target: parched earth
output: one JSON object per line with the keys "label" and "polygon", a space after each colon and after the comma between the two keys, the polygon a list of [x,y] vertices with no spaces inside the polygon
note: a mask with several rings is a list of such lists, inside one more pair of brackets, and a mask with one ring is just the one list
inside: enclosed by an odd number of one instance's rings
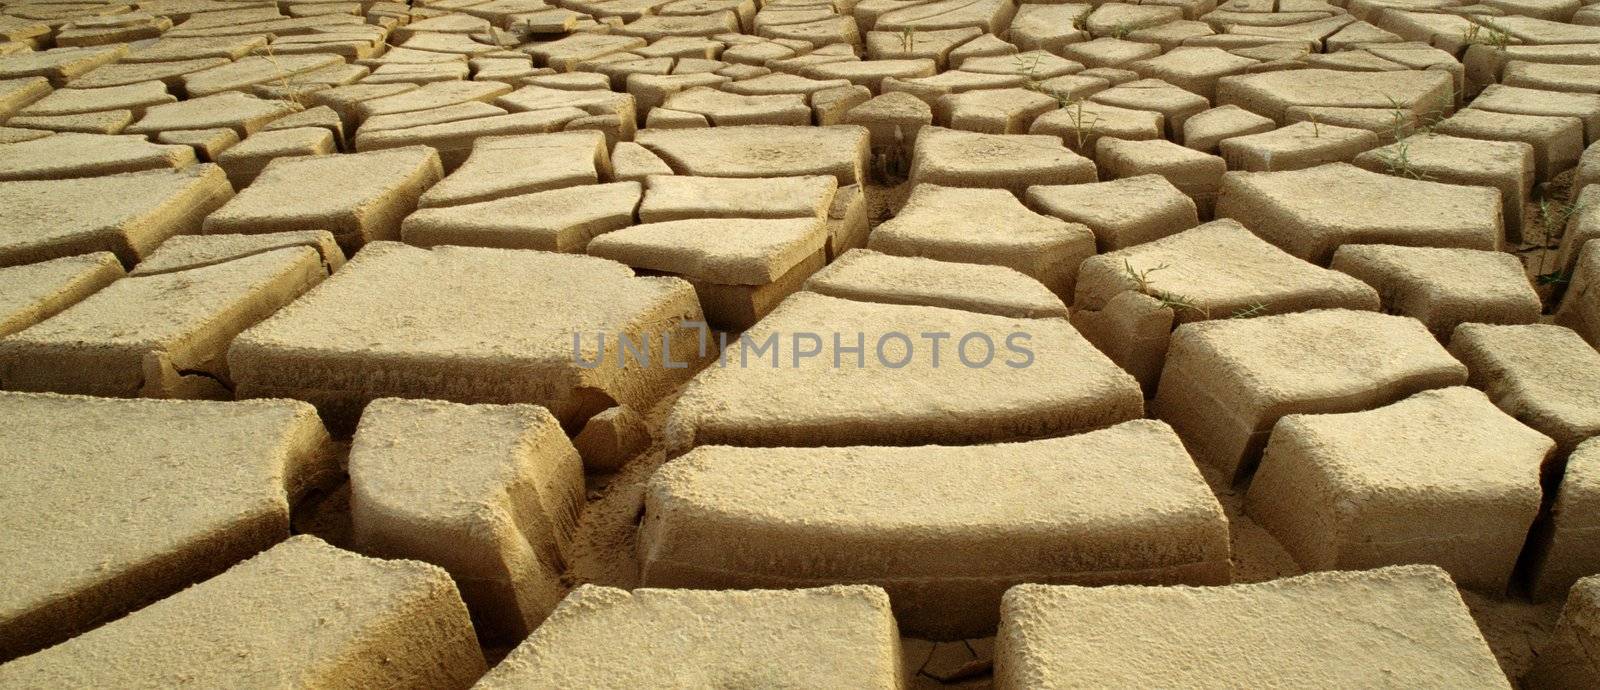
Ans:
{"label": "parched earth", "polygon": [[1176,0],[1066,4],[978,0],[0,0],[0,687],[531,688],[1600,687],[1600,5],[1572,0]]}

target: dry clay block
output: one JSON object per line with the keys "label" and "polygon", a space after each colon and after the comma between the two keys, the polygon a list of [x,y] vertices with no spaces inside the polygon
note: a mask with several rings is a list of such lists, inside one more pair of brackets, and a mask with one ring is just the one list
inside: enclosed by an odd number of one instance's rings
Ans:
{"label": "dry clay block", "polygon": [[1235,105],[1273,119],[1281,125],[1290,125],[1289,109],[1297,107],[1312,108],[1363,109],[1376,111],[1388,120],[1389,114],[1399,109],[1409,122],[1419,122],[1449,114],[1455,103],[1451,74],[1443,70],[1417,70],[1372,72],[1317,69],[1299,69],[1220,77],[1217,84],[1216,106]]}
{"label": "dry clay block", "polygon": [[209,687],[373,687],[451,690],[468,688],[484,671],[485,663],[457,591],[444,570],[420,562],[377,560],[337,549],[311,536],[296,536],[202,583],[66,643],[0,667],[0,685],[12,687],[171,687],[190,685]]}
{"label": "dry clay block", "polygon": [[51,318],[0,341],[0,384],[9,389],[100,395],[112,397],[232,398],[225,354],[234,337],[291,302],[324,279],[328,270],[320,254],[307,246],[287,247],[193,268],[149,275],[136,275],[118,280]]}
{"label": "dry clay block", "polygon": [[61,133],[24,142],[0,145],[0,180],[40,180],[88,177],[149,170],[180,169],[198,162],[194,150],[187,146],[153,144],[143,136],[78,133]]}
{"label": "dry clay block", "polygon": [[1469,367],[1469,384],[1485,391],[1503,411],[1556,440],[1561,454],[1569,453],[1583,440],[1600,434],[1600,354],[1570,329],[1554,325],[1535,324],[1505,326],[1471,323],[1459,326],[1449,342],[1449,352]]}
{"label": "dry clay block", "polygon": [[1375,288],[1381,297],[1385,311],[1413,317],[1421,321],[1443,342],[1447,342],[1458,325],[1467,322],[1502,324],[1530,324],[1539,320],[1542,304],[1519,258],[1506,252],[1453,248],[1411,247],[1383,245],[1347,244],[1336,250],[1331,265],[1333,269],[1355,277]]}
{"label": "dry clay block", "polygon": [[1556,446],[1551,439],[1507,416],[1475,388],[1454,387],[1420,393],[1397,403],[1370,411],[1341,414],[1295,414],[1286,416],[1274,427],[1260,466],[1246,496],[1246,512],[1271,532],[1307,570],[1357,570],[1394,564],[1425,563],[1442,566],[1458,584],[1496,595],[1503,593],[1541,503],[1540,469]]}
{"label": "dry clay block", "polygon": [[485,690],[543,687],[614,689],[739,687],[758,688],[896,690],[906,688],[899,635],[887,595],[877,587],[862,585],[793,590],[707,591],[641,588],[630,591],[586,584],[579,587],[563,601],[543,624],[474,687]]}
{"label": "dry clay block", "polygon": [[355,434],[349,460],[352,541],[362,553],[390,558],[410,558],[439,565],[449,571],[474,615],[479,633],[494,638],[521,640],[553,609],[565,592],[558,578],[565,565],[563,553],[570,541],[584,498],[583,466],[577,452],[553,415],[535,405],[466,405],[428,400],[380,399],[367,406]]}
{"label": "dry clay block", "polygon": [[715,177],[778,177],[832,174],[841,186],[862,183],[869,158],[868,134],[865,128],[853,125],[818,127],[754,125],[748,126],[663,130],[640,130],[635,141],[663,159],[679,174]]}
{"label": "dry clay block", "polygon": [[[648,350],[652,363],[663,363],[661,346],[665,331],[680,329],[679,321],[703,321],[692,287],[679,279],[635,276],[627,266],[591,257],[528,251],[445,246],[429,250],[384,242],[369,245],[319,288],[238,337],[229,352],[229,366],[241,397],[291,397],[316,403],[333,424],[349,429],[363,405],[379,397],[426,398],[468,403],[533,403],[545,406],[565,424],[579,423],[591,414],[621,402],[640,410],[687,376],[688,370],[657,366],[624,368],[617,340],[625,335]],[[691,332],[672,334],[673,362],[692,362],[699,347]],[[574,356],[574,334],[581,337],[582,360],[595,368],[581,367]]]}
{"label": "dry clay block", "polygon": [[1580,334],[1594,347],[1600,348],[1600,241],[1590,241],[1579,252],[1571,282],[1556,314],[1556,322],[1571,328]]}
{"label": "dry clay block", "polygon": [[[1234,221],[1224,218],[1161,239],[1089,258],[1080,266],[1072,322],[1088,339],[1142,382],[1146,391],[1154,394],[1164,361],[1173,324],[1331,308],[1377,311],[1380,302],[1375,291],[1357,280],[1299,259],[1260,239]],[[1147,299],[1125,296],[1130,291]]]}
{"label": "dry clay block", "polygon": [[346,259],[331,233],[317,230],[258,234],[212,235],[181,235],[170,238],[129,272],[133,276],[153,275],[202,267],[290,247],[307,247],[315,250],[328,274],[342,267]]}
{"label": "dry clay block", "polygon": [[1247,319],[1227,319],[1185,324],[1174,332],[1152,412],[1173,425],[1197,460],[1208,463],[1241,483],[1253,470],[1274,424],[1284,415],[1352,412],[1388,404],[1425,389],[1464,384],[1468,373],[1415,319],[1363,311],[1328,309]]}
{"label": "dry clay block", "polygon": [[856,249],[845,253],[832,263],[809,278],[804,289],[830,296],[861,301],[939,307],[1021,318],[1066,317],[1069,311],[1060,298],[1038,281],[1009,267],[932,260],[918,257],[905,257],[879,253],[868,249]]}
{"label": "dry clay block", "polygon": [[1600,576],[1590,576],[1575,582],[1565,603],[1551,638],[1539,652],[1533,668],[1522,680],[1528,687],[1580,690],[1600,685],[1600,660],[1595,657],[1595,650],[1600,644]]}
{"label": "dry clay block", "polygon": [[1579,445],[1568,458],[1548,514],[1541,517],[1529,538],[1528,555],[1531,595],[1536,602],[1561,597],[1581,577],[1600,573],[1600,439],[1592,439]]}
{"label": "dry clay block", "polygon": [[1093,231],[1100,251],[1113,251],[1168,236],[1199,224],[1197,206],[1193,200],[1161,175],[1147,174],[1098,183],[1029,186],[1025,198],[1028,207],[1040,213],[1087,226]]}
{"label": "dry clay block", "polygon": [[455,245],[581,253],[595,236],[633,225],[642,193],[641,183],[636,180],[603,184],[567,187],[454,206],[422,208],[406,217],[401,226],[401,238],[408,244],[424,247]]}
{"label": "dry clay block", "polygon": [[[724,351],[721,359],[693,379],[670,411],[666,432],[669,447],[681,451],[700,445],[780,446],[957,444],[1037,438],[1102,427],[1142,416],[1144,402],[1136,383],[1061,319],[1016,319],[933,307],[872,304],[799,291]],[[992,357],[985,358],[984,338],[993,344]],[[921,334],[951,334],[940,341]],[[800,334],[815,334],[815,342]]]}
{"label": "dry clay block", "polygon": [[1005,594],[995,652],[996,690],[1078,687],[1125,688],[1172,687],[1208,688],[1255,687],[1384,687],[1398,685],[1506,690],[1510,686],[1449,576],[1434,566],[1404,566],[1361,572],[1317,573],[1267,582],[1219,587],[1098,587],[1019,585]]}
{"label": "dry clay block", "polygon": [[172,235],[197,232],[204,218],[234,196],[223,169],[210,163],[176,171],[152,171],[65,180],[0,182],[0,231],[0,266],[15,265],[98,251],[113,251],[125,266],[132,266]]}
{"label": "dry clay block", "polygon": [[61,258],[34,264],[0,268],[0,338],[20,331],[51,317],[122,277],[125,272],[115,256],[107,251]]}
{"label": "dry clay block", "polygon": [[399,239],[402,219],[417,208],[418,199],[426,189],[440,180],[443,174],[437,153],[429,147],[409,147],[356,154],[279,158],[268,164],[251,185],[205,219],[203,230],[206,234],[256,233],[319,229],[332,232],[346,252],[353,252],[370,241]]}
{"label": "dry clay block", "polygon": [[921,257],[944,261],[986,264],[1009,267],[1035,279],[1064,299],[1072,295],[1080,263],[1096,251],[1095,235],[1087,226],[1032,212],[1007,190],[949,187],[926,183],[916,185],[903,208],[892,218],[872,229],[867,248],[887,254]]}
{"label": "dry clay block", "polygon": [[1019,443],[972,446],[797,448],[752,449],[704,445],[660,468],[649,484],[639,542],[642,583],[649,586],[724,589],[803,587],[839,583],[870,583],[888,590],[905,633],[940,640],[992,635],[1002,593],[1023,581],[1063,584],[1227,584],[1232,577],[1227,522],[1219,504],[1173,431],[1159,421],[1137,420],[1082,435]]}
{"label": "dry clay block", "polygon": [[974,187],[1003,189],[1020,198],[1029,186],[1041,184],[1078,184],[1098,181],[1095,163],[1065,147],[1060,137],[1052,135],[1008,135],[967,132],[930,126],[921,129],[917,137],[911,162],[910,179],[913,185],[931,184],[949,187]]}
{"label": "dry clay block", "polygon": [[1497,250],[1502,239],[1501,203],[1497,189],[1454,185],[1384,175],[1339,162],[1301,170],[1276,172],[1231,172],[1225,175],[1216,206],[1216,217],[1234,218],[1259,235],[1288,252],[1321,265],[1328,265],[1336,248],[1345,244],[1380,244]]}
{"label": "dry clay block", "polygon": [[244,558],[288,536],[290,503],[303,491],[337,471],[326,432],[310,406],[292,401],[210,402],[106,399],[46,394],[0,393],[0,453],[9,474],[0,489],[0,563],[11,580],[0,592],[0,660],[38,650],[220,572]]}

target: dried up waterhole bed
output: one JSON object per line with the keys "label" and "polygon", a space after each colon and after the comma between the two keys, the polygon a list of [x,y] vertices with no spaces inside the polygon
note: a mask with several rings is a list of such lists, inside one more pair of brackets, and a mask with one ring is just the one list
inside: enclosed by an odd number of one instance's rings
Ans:
{"label": "dried up waterhole bed", "polygon": [[1600,550],[1600,174],[1600,13],[1577,2],[1234,0],[1161,3],[416,0],[408,2],[0,0],[0,419],[0,566],[0,685],[530,687],[1020,687],[1198,685],[1600,687],[1594,618]]}

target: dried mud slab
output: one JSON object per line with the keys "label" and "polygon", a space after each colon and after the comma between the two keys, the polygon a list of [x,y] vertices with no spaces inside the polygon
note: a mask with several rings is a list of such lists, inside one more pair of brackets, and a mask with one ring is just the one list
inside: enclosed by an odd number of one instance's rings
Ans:
{"label": "dried mud slab", "polygon": [[178,235],[167,240],[128,273],[133,276],[153,275],[213,265],[283,248],[296,247],[308,247],[317,251],[326,273],[332,273],[342,267],[346,259],[331,233],[319,230],[308,230],[248,235]]}
{"label": "dried mud slab", "polygon": [[116,281],[51,318],[0,341],[0,385],[13,390],[61,392],[117,397],[228,398],[230,379],[224,356],[233,337],[291,302],[328,275],[319,253],[307,247],[290,247],[190,269],[152,275],[133,276]]}
{"label": "dried mud slab", "polygon": [[1467,322],[1498,324],[1530,324],[1539,320],[1542,304],[1519,257],[1505,252],[1466,249],[1347,244],[1337,250],[1331,263],[1332,269],[1355,277],[1375,288],[1381,297],[1385,312],[1410,316],[1422,321],[1441,342],[1448,342],[1457,325]]}
{"label": "dried mud slab", "polygon": [[1264,173],[1230,172],[1224,176],[1216,207],[1216,216],[1236,219],[1257,234],[1295,256],[1326,266],[1339,246],[1346,244],[1380,244],[1497,250],[1504,236],[1499,195],[1495,189],[1461,186],[1383,175],[1340,162],[1302,170]]}
{"label": "dried mud slab", "polygon": [[[410,147],[402,149],[332,156],[315,156],[275,159],[264,168],[252,184],[206,218],[202,230],[207,234],[245,234],[317,229],[331,231],[347,252],[353,252],[372,240],[399,239],[402,219],[414,210],[422,193],[444,176],[437,153],[428,147]],[[330,186],[328,180],[341,180],[341,184]]]}
{"label": "dried mud slab", "polygon": [[1410,563],[1434,564],[1446,570],[1458,584],[1492,594],[1503,593],[1541,503],[1540,472],[1556,446],[1550,438],[1518,422],[1494,406],[1484,394],[1466,386],[1421,392],[1397,403],[1366,412],[1286,415],[1275,427],[1245,499],[1246,513],[1269,531],[1309,570],[1355,570]]}
{"label": "dried mud slab", "polygon": [[[1035,438],[1101,427],[1142,416],[1143,403],[1137,384],[1061,319],[1016,319],[929,307],[863,303],[800,291],[725,350],[722,361],[699,373],[677,400],[667,420],[667,446],[680,452],[702,444],[765,446],[902,445],[989,442]],[[802,333],[815,335],[818,354],[809,358],[795,356],[804,344]],[[951,333],[938,350],[922,333]],[[962,338],[969,338],[965,358],[983,367],[968,366],[956,351]],[[859,356],[844,350],[857,344],[857,333],[864,346]],[[982,344],[984,337],[995,346],[991,359]],[[962,424],[948,423],[954,414]]]}
{"label": "dried mud slab", "polygon": [[662,466],[649,483],[639,541],[642,585],[712,589],[781,588],[864,582],[886,588],[905,633],[940,640],[992,635],[1002,593],[1022,581],[1067,584],[1227,584],[1231,576],[1227,522],[1218,503],[1172,430],[1161,422],[1140,420],[1081,435],[1022,443],[976,446],[797,448],[754,449],[704,445]]}
{"label": "dried mud slab", "polygon": [[310,536],[296,536],[206,581],[69,642],[0,667],[0,684],[23,686],[171,687],[178,685],[322,687],[375,684],[383,687],[461,689],[469,687],[486,668],[464,608],[448,575],[440,568],[413,561],[384,561],[342,551]]}
{"label": "dried mud slab", "polygon": [[1600,435],[1600,354],[1574,332],[1561,326],[1538,324],[1503,326],[1469,322],[1456,329],[1449,342],[1450,353],[1469,367],[1469,384],[1485,391],[1503,411],[1556,440],[1562,455],[1571,452],[1582,440]]}
{"label": "dried mud slab", "polygon": [[[0,561],[15,578],[0,596],[0,660],[42,649],[214,574],[288,536],[290,503],[307,488],[337,471],[326,432],[311,407],[296,401],[219,402],[120,400],[46,394],[0,393],[0,409],[8,422],[0,432],[9,479],[1,487],[5,539],[0,542]],[[62,677],[51,683],[46,676],[16,675],[30,664],[10,663],[0,667],[0,682],[9,685],[76,685]],[[99,663],[74,664],[61,672],[93,672],[117,667],[104,658]],[[149,660],[135,654],[129,662]]]}
{"label": "dried mud slab", "polygon": [[767,178],[724,178],[681,175],[652,175],[646,179],[645,195],[638,212],[640,222],[647,223],[703,218],[828,218],[839,185],[834,177],[825,175]]}
{"label": "dried mud slab", "polygon": [[566,550],[584,502],[583,464],[556,418],[535,405],[466,405],[426,400],[381,399],[367,406],[355,434],[349,459],[352,542],[362,553],[389,558],[409,558],[439,565],[449,571],[473,615],[480,635],[520,641],[538,625],[565,594],[560,578]]}
{"label": "dried mud slab", "polygon": [[[240,397],[292,397],[316,403],[332,425],[350,429],[364,404],[379,397],[427,398],[467,403],[532,403],[544,406],[569,425],[617,403],[640,409],[688,376],[686,370],[660,366],[623,368],[617,340],[625,335],[648,350],[652,362],[662,362],[663,331],[681,329],[680,321],[704,321],[690,285],[677,279],[635,276],[626,266],[592,257],[487,248],[441,247],[429,250],[388,242],[370,244],[320,287],[237,338],[227,357]],[[672,362],[693,362],[698,348],[692,331],[674,334]],[[574,334],[581,337],[581,356],[574,356]],[[605,334],[605,351],[598,351],[600,333]]]}
{"label": "dried mud slab", "polygon": [[191,147],[154,144],[139,136],[72,133],[59,133],[50,136],[23,142],[0,145],[0,181],[17,180],[51,180],[100,176],[148,170],[180,169],[198,162]]}
{"label": "dried mud slab", "polygon": [[840,687],[891,690],[907,687],[902,667],[900,639],[887,595],[877,587],[859,585],[776,591],[699,591],[644,588],[630,591],[584,584],[569,595],[539,629],[490,671],[475,688],[576,687],[626,689],[644,687],[776,687],[819,690]]}
{"label": "dried mud slab", "polygon": [[1352,161],[1355,165],[1376,172],[1405,175],[1420,175],[1432,181],[1461,185],[1493,187],[1499,190],[1507,242],[1523,241],[1523,210],[1532,193],[1535,177],[1534,148],[1525,142],[1480,140],[1431,133],[1410,135],[1399,142],[1358,154]]}
{"label": "dried mud slab", "polygon": [[0,269],[0,338],[18,332],[53,316],[124,276],[124,271],[116,256],[108,252],[92,253]]}
{"label": "dried mud slab", "polygon": [[453,206],[560,188],[595,184],[611,175],[611,166],[604,135],[593,130],[529,135],[484,137],[476,140],[466,161],[423,194],[418,202],[421,207]]}
{"label": "dried mud slab", "polygon": [[868,302],[939,307],[1019,318],[1066,317],[1069,312],[1061,300],[1040,282],[1013,269],[1001,266],[951,262],[885,254],[866,249],[855,249],[844,253],[805,282],[804,289],[829,296]]}
{"label": "dried mud slab", "polygon": [[1592,346],[1600,348],[1600,242],[1590,241],[1580,250],[1568,289],[1556,314],[1555,323],[1567,326],[1582,335]]}
{"label": "dried mud slab", "polygon": [[452,206],[422,208],[407,216],[401,225],[401,237],[408,244],[424,247],[455,245],[581,253],[595,236],[633,225],[642,194],[641,184],[637,181],[569,187]]}
{"label": "dried mud slab", "polygon": [[1600,577],[1590,576],[1576,581],[1565,604],[1553,635],[1545,648],[1541,650],[1533,669],[1521,680],[1530,687],[1569,688],[1590,687],[1600,682],[1600,660],[1595,659],[1593,651],[1596,645],[1597,613],[1600,609]]}
{"label": "dried mud slab", "polygon": [[1064,299],[1072,294],[1081,262],[1095,253],[1095,236],[1088,227],[1030,211],[1009,190],[948,187],[927,183],[916,185],[904,206],[894,217],[874,228],[867,242],[870,249],[887,254],[921,257],[944,261],[990,264],[1012,268],[1037,280]]}
{"label": "dried mud slab", "polygon": [[748,126],[677,130],[640,130],[636,142],[663,158],[678,174],[718,177],[783,177],[813,175],[834,175],[842,186],[862,182],[869,158],[867,129],[852,125],[808,127],[754,125]]}
{"label": "dried mud slab", "polygon": [[1388,404],[1425,389],[1465,384],[1468,369],[1449,355],[1419,321],[1405,317],[1342,309],[1322,310],[1247,319],[1226,319],[1185,324],[1174,331],[1152,412],[1175,427],[1196,460],[1211,465],[1240,483],[1253,471],[1272,427],[1285,414],[1319,414],[1352,412]]}
{"label": "dried mud slab", "polygon": [[1454,106],[1453,85],[1451,74],[1440,70],[1417,70],[1372,72],[1317,69],[1297,69],[1220,77],[1217,82],[1216,106],[1235,105],[1270,118],[1282,125],[1291,124],[1287,111],[1293,107],[1328,107],[1373,109],[1385,114],[1399,107],[1414,122],[1442,108],[1448,113]]}
{"label": "dried mud slab", "polygon": [[[1543,515],[1530,536],[1527,555],[1530,593],[1535,602],[1560,598],[1582,577],[1593,574],[1600,559],[1600,438],[1582,443],[1569,456],[1548,514]],[[1599,671],[1600,666],[1590,663]]]}
{"label": "dried mud slab", "polygon": [[1009,591],[1002,602],[1000,632],[995,641],[995,687],[1000,690],[1047,687],[1146,687],[1171,684],[1200,688],[1286,684],[1381,687],[1397,681],[1455,688],[1505,689],[1510,687],[1449,576],[1434,566],[1403,566],[1360,572],[1317,573],[1267,582],[1219,587],[1093,587],[1021,585]]}
{"label": "dried mud slab", "polygon": [[1095,163],[1063,146],[1060,137],[1049,135],[1007,135],[966,132],[931,126],[919,130],[912,159],[910,176],[911,184],[919,186],[926,184],[948,187],[1000,188],[1020,198],[1028,186],[1040,184],[1075,184],[1097,181]]}
{"label": "dried mud slab", "polygon": [[1149,174],[1133,176],[1106,182],[1065,185],[1041,185],[1028,187],[1024,200],[1028,207],[1038,212],[1089,227],[1095,235],[1100,251],[1112,251],[1169,236],[1199,224],[1195,201],[1161,175]]}

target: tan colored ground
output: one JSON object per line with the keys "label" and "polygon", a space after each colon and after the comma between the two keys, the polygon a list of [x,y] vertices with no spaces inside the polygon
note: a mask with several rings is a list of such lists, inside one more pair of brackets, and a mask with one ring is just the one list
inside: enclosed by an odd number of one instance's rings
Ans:
{"label": "tan colored ground", "polygon": [[[1600,11],[1571,0],[1313,0],[1068,4],[979,0],[417,0],[410,2],[0,0],[0,401],[57,401],[8,416],[1,542],[21,549],[0,588],[60,603],[0,613],[0,685],[466,687],[490,671],[489,685],[808,687],[1178,686],[1203,684],[1584,687],[1595,684],[1584,576],[1600,574],[1600,532],[1590,518],[1600,360],[1600,74]],[[996,639],[1006,587],[1024,583],[1076,592],[1055,638],[1022,656],[1041,663],[1019,682],[1015,638]],[[1357,620],[1411,633],[1382,640]],[[29,573],[59,560],[78,575]],[[808,587],[742,593],[685,588]]]}

